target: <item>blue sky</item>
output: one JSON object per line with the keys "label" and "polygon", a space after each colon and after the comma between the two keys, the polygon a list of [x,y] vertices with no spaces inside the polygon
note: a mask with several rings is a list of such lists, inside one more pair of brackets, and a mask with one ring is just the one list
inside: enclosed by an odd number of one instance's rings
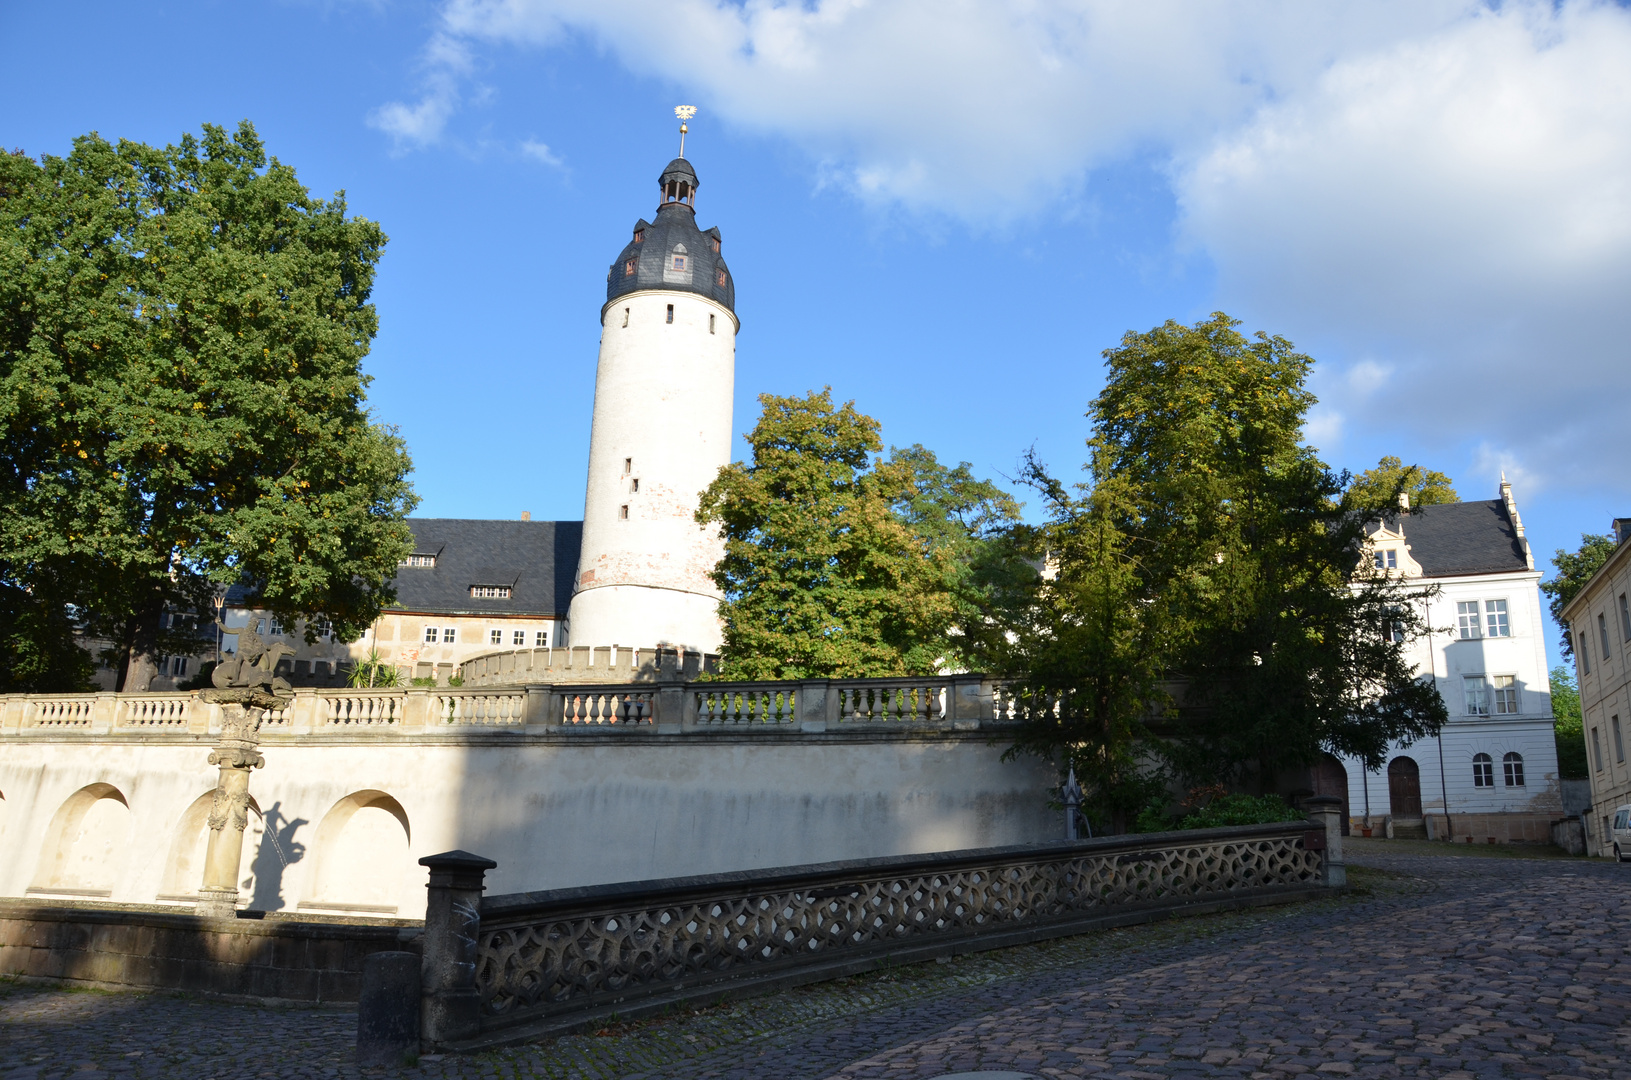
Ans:
{"label": "blue sky", "polygon": [[580,518],[603,277],[635,220],[655,209],[657,172],[676,150],[674,104],[698,105],[687,150],[700,175],[699,222],[720,227],[738,291],[737,428],[752,427],[758,392],[795,393],[827,385],[882,421],[886,443],[919,443],[990,476],[1011,475],[1028,446],[1067,473],[1083,459],[1084,409],[1102,381],[1100,353],[1127,332],[1220,309],[1292,341],[1318,360],[1310,437],[1334,466],[1363,469],[1387,452],[1449,472],[1464,498],[1492,498],[1504,467],[1541,556],[1630,511],[1631,349],[1619,327],[1631,283],[1631,17],[1614,3],[1491,4],[1429,0],[1352,6],[1281,2],[1004,5],[970,0],[730,4],[704,0],[450,0],[0,4],[0,143],[58,155],[83,131],[164,144],[206,122],[254,121],[268,145],[318,195],[345,188],[352,211],[380,221],[390,237],[375,296],[383,326],[370,360],[372,408],[409,440],[424,516]]}

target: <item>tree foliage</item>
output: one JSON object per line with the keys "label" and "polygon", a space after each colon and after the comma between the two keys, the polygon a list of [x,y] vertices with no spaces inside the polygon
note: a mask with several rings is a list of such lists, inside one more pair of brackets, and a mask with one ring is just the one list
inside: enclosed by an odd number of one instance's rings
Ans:
{"label": "tree foliage", "polygon": [[403,442],[366,413],[361,362],[378,327],[369,295],[385,236],[374,222],[347,215],[344,198],[313,200],[292,169],[268,156],[247,121],[233,135],[213,125],[164,149],[83,135],[66,158],[0,155],[0,497],[0,582],[78,605],[91,631],[111,637],[128,660],[124,688],[145,689],[156,655],[193,644],[162,626],[166,609],[206,610],[209,593],[231,582],[250,582],[254,601],[285,619],[322,615],[343,641],[355,638],[392,598],[388,584],[411,539],[403,518],[414,504]]}
{"label": "tree foliage", "polygon": [[1558,666],[1551,669],[1549,679],[1560,779],[1584,780],[1589,778],[1589,766],[1585,739],[1582,709],[1575,679],[1566,667]]}
{"label": "tree foliage", "polygon": [[711,576],[725,596],[719,609],[724,623],[722,674],[729,678],[754,679],[883,676],[929,673],[945,664],[958,609],[952,588],[957,578],[953,550],[917,531],[894,510],[898,504],[928,512],[912,478],[928,464],[921,456],[873,462],[881,447],[877,421],[857,411],[852,401],[835,409],[829,389],[802,397],[760,396],[762,415],[748,438],[752,460],[727,466],[703,494],[696,520],[721,527],[727,550]]}
{"label": "tree foliage", "polygon": [[[1347,477],[1332,473],[1300,439],[1312,395],[1304,388],[1311,361],[1282,338],[1238,333],[1236,321],[1220,313],[1191,327],[1169,322],[1106,351],[1107,383],[1088,414],[1093,426],[1087,494],[1062,506],[1062,519],[1100,542],[1083,546],[1056,543],[1060,524],[1051,525],[1049,552],[1061,581],[1094,580],[1102,584],[1079,595],[1052,589],[1061,610],[1052,620],[1077,632],[1101,625],[1099,651],[1087,650],[1072,689],[1079,710],[1106,679],[1128,687],[1129,699],[1117,705],[1125,757],[1158,753],[1187,781],[1271,784],[1280,770],[1312,764],[1327,750],[1379,763],[1391,741],[1408,742],[1437,731],[1445,718],[1444,704],[1431,684],[1417,677],[1404,646],[1424,628],[1424,594],[1391,577],[1360,575],[1366,516],[1345,491]],[[1182,683],[1178,712],[1142,736],[1128,712],[1160,671]],[[1031,725],[1027,740],[1073,754],[1077,729]],[[1018,637],[1062,633],[1039,622],[1017,627]],[[1027,685],[1047,686],[1050,677],[1021,667]],[[1159,720],[1161,696],[1145,696],[1147,714]]]}
{"label": "tree foliage", "polygon": [[1549,609],[1554,621],[1560,627],[1560,648],[1564,658],[1572,658],[1574,654],[1572,637],[1567,626],[1561,616],[1563,611],[1615,551],[1617,544],[1613,537],[1605,534],[1582,534],[1580,547],[1573,553],[1558,548],[1553,555],[1553,563],[1558,572],[1554,578],[1541,584],[1539,589],[1549,597]]}
{"label": "tree foliage", "polygon": [[1446,474],[1415,465],[1405,466],[1397,456],[1383,456],[1375,467],[1360,473],[1354,477],[1347,491],[1350,502],[1355,508],[1386,513],[1398,508],[1400,494],[1409,494],[1411,508],[1460,502],[1451,480]]}

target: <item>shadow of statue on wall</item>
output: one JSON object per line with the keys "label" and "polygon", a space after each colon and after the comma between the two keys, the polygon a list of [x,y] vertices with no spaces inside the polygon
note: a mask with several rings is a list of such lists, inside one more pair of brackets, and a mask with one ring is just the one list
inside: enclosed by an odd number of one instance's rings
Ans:
{"label": "shadow of statue on wall", "polygon": [[251,867],[253,886],[249,907],[261,911],[278,911],[287,906],[283,896],[283,876],[288,867],[302,859],[306,851],[306,845],[295,840],[293,835],[309,821],[303,818],[287,819],[282,816],[280,800],[265,809],[263,838]]}

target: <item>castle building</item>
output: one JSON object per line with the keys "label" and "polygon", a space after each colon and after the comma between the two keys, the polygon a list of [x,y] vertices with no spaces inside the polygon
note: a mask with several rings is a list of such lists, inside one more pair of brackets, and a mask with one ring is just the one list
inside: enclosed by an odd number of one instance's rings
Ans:
{"label": "castle building", "polygon": [[1550,842],[1550,824],[1563,816],[1539,586],[1540,578],[1510,485],[1503,477],[1497,499],[1420,507],[1373,522],[1369,528],[1371,569],[1437,591],[1425,603],[1425,624],[1433,630],[1409,647],[1419,672],[1433,681],[1448,708],[1448,721],[1438,737],[1390,747],[1383,768],[1369,772],[1358,759],[1330,759],[1313,776],[1317,793],[1344,798],[1354,828],[1464,842]]}
{"label": "castle building", "polygon": [[1574,653],[1587,755],[1591,803],[1582,817],[1588,854],[1631,859],[1631,849],[1625,842],[1628,823],[1621,813],[1631,801],[1631,766],[1627,759],[1627,726],[1631,724],[1631,548],[1631,518],[1615,518],[1611,526],[1617,547],[1560,614]]}
{"label": "castle building", "polygon": [[723,636],[716,610],[721,595],[708,576],[723,554],[722,539],[695,523],[699,497],[730,459],[735,349],[734,283],[723,258],[719,229],[699,230],[694,209],[699,178],[684,157],[671,161],[659,177],[661,200],[653,221],[640,220],[608,273],[596,382],[581,550],[567,622],[573,646],[672,646],[716,654]]}

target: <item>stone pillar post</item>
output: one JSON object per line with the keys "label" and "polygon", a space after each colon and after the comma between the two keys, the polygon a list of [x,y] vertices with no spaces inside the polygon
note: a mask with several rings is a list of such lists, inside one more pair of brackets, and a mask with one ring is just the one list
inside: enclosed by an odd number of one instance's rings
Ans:
{"label": "stone pillar post", "polygon": [[431,1047],[474,1037],[479,1032],[481,1003],[476,978],[480,908],[485,872],[496,867],[495,861],[457,849],[418,860],[430,870],[421,972],[421,1037]]}
{"label": "stone pillar post", "polygon": [[208,824],[210,830],[206,852],[204,877],[196,913],[202,917],[231,918],[236,914],[238,895],[238,874],[241,862],[244,832],[248,824],[249,780],[251,770],[262,766],[265,760],[258,751],[258,729],[266,707],[250,695],[229,695],[236,700],[221,700],[223,720],[219,744],[209,755],[208,762],[220,768]]}
{"label": "stone pillar post", "polygon": [[1316,796],[1305,801],[1304,805],[1312,823],[1324,830],[1326,846],[1322,863],[1323,884],[1330,886],[1346,886],[1346,872],[1342,846],[1341,824],[1342,800],[1331,796]]}

